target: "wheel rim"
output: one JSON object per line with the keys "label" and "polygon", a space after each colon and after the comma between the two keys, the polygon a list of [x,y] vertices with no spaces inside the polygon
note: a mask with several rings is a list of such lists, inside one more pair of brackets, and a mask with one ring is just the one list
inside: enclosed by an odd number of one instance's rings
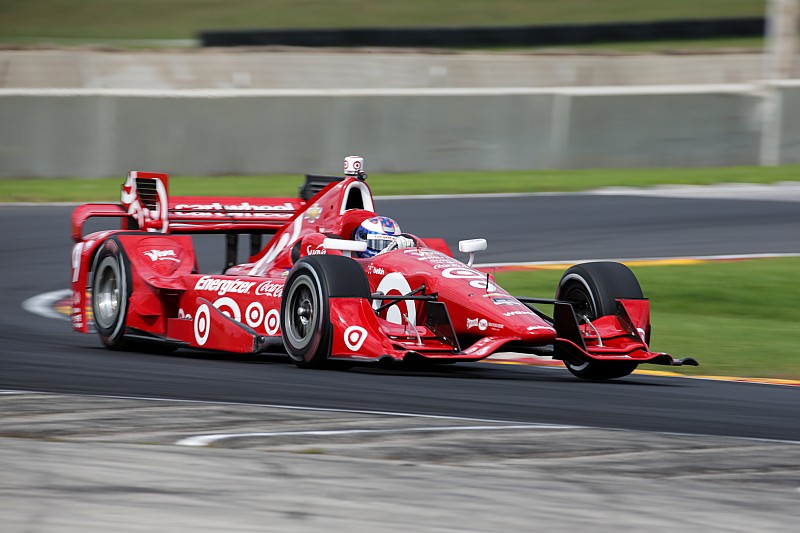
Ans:
{"label": "wheel rim", "polygon": [[571,283],[564,289],[563,300],[571,303],[576,316],[581,317],[585,316],[593,321],[597,316],[597,312],[593,304],[592,299],[587,288],[578,283]]}
{"label": "wheel rim", "polygon": [[107,264],[103,266],[98,279],[99,283],[94,287],[95,301],[94,318],[96,323],[101,327],[107,329],[113,327],[116,321],[120,307],[120,300],[121,296],[117,273],[112,265]]}
{"label": "wheel rim", "polygon": [[317,316],[319,309],[319,302],[311,280],[306,276],[300,276],[293,285],[287,300],[288,304],[285,311],[285,321],[288,327],[284,334],[288,335],[291,344],[299,348],[305,347],[310,341],[314,335]]}

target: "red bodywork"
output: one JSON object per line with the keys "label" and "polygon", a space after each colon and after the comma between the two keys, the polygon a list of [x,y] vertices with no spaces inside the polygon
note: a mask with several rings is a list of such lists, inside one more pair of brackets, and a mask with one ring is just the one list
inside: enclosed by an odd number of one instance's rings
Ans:
{"label": "red bodywork", "polygon": [[[77,332],[89,333],[88,300],[93,259],[103,241],[115,239],[125,253],[130,294],[125,325],[130,336],[188,347],[239,353],[257,353],[281,347],[280,308],[284,282],[295,261],[306,255],[344,253],[323,247],[326,236],[350,239],[361,221],[376,214],[370,189],[365,182],[350,177],[328,185],[308,201],[298,198],[237,198],[169,197],[166,174],[133,172],[124,184],[121,204],[89,204],[77,207],[72,216],[74,247],[72,257],[72,325]],[[602,317],[590,325],[578,325],[572,313],[558,312],[559,303],[554,321],[544,317],[497,285],[491,277],[453,258],[443,239],[416,239],[417,247],[391,251],[369,259],[356,259],[367,275],[374,298],[330,298],[330,316],[332,327],[331,359],[355,361],[405,360],[415,358],[444,362],[480,360],[500,350],[546,354],[573,361],[594,360],[672,363],[668,354],[650,352],[645,339],[650,326],[648,300],[620,300],[618,315]],[[199,274],[190,233],[274,233],[265,246],[245,263],[229,266],[223,274]],[[121,229],[82,235],[84,223],[92,217],[116,217],[122,220]],[[413,293],[436,299],[399,300],[381,309],[393,297]]]}

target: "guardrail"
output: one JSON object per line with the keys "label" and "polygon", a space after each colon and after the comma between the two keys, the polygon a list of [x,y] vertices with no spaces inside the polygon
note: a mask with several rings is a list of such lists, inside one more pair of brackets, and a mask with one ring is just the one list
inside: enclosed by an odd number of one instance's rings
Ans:
{"label": "guardrail", "polygon": [[358,153],[368,158],[371,172],[619,167],[750,165],[800,163],[800,81],[783,81],[754,84],[544,89],[497,88],[485,89],[264,90],[0,90],[0,177],[120,176],[132,169],[161,171],[184,175],[299,173],[330,173],[344,154]]}

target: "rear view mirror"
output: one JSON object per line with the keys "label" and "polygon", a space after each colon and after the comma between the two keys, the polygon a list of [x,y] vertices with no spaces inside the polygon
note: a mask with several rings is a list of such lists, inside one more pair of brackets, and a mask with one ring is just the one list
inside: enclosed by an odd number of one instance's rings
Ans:
{"label": "rear view mirror", "polygon": [[469,256],[467,265],[471,267],[474,261],[474,256],[476,252],[487,250],[487,243],[486,239],[471,239],[459,241],[459,252],[468,253]]}

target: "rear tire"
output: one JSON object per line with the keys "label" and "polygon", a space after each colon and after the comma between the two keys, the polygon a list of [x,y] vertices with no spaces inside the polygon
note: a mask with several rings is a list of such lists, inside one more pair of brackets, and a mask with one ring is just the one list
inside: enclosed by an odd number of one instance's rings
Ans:
{"label": "rear tire", "polygon": [[129,298],[131,293],[129,269],[124,252],[116,240],[111,239],[104,242],[95,257],[92,270],[92,310],[95,327],[102,343],[108,348],[114,350],[124,349],[128,344],[124,337],[126,328],[125,324]]}
{"label": "rear tire", "polygon": [[360,265],[348,257],[328,255],[302,257],[294,266],[288,276],[281,301],[280,322],[284,347],[294,363],[300,368],[320,368],[327,365],[331,349],[333,328],[330,319],[330,297],[343,297],[369,298],[371,294],[366,275]]}
{"label": "rear tire", "polygon": [[[578,322],[582,321],[584,316],[592,321],[603,316],[616,315],[616,298],[629,298],[638,299],[643,298],[642,290],[633,272],[625,265],[613,262],[595,262],[576,265],[568,269],[561,278],[556,293],[556,299],[571,302]],[[564,359],[564,364],[570,372],[578,378],[590,380],[604,380],[625,377],[637,369],[638,363],[611,361],[606,362],[596,361],[585,361],[578,365]]]}

